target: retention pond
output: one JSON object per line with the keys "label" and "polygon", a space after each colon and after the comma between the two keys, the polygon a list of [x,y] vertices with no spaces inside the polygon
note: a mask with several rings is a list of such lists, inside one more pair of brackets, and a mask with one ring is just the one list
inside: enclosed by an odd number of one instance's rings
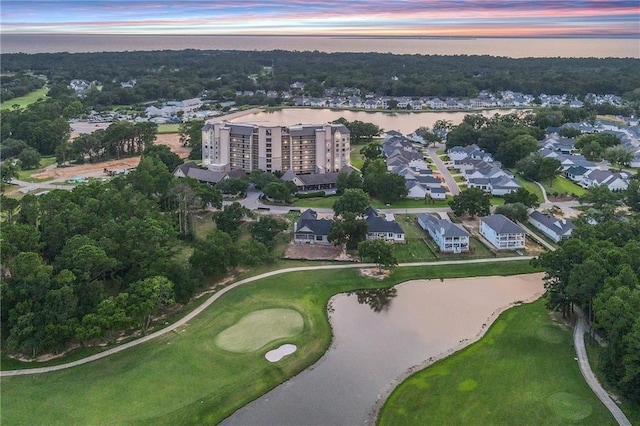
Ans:
{"label": "retention pond", "polygon": [[316,364],[238,411],[224,421],[224,425],[338,425],[371,424],[371,414],[395,386],[414,369],[427,365],[477,340],[501,312],[514,304],[539,298],[543,291],[542,273],[506,277],[481,277],[462,279],[420,280],[404,283],[390,289],[365,291],[338,295],[331,300],[329,309],[334,336],[331,348]]}

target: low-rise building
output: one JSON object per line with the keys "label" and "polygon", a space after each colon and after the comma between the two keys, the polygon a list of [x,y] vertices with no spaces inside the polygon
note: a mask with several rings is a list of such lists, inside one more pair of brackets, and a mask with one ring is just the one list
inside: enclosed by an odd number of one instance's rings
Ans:
{"label": "low-rise building", "polygon": [[557,243],[566,238],[570,237],[575,225],[569,220],[563,218],[559,219],[547,214],[538,211],[534,211],[528,216],[528,221],[548,237]]}
{"label": "low-rise building", "polygon": [[426,214],[419,214],[417,217],[418,224],[428,233],[438,246],[441,252],[448,253],[455,253],[468,252],[470,248],[470,234],[463,228],[447,220],[437,218],[434,216]]}
{"label": "low-rise building", "polygon": [[318,215],[314,210],[308,209],[301,216],[294,228],[294,243],[321,244],[329,244],[328,235],[333,222],[331,219],[318,219]]}
{"label": "low-rise building", "polygon": [[525,248],[525,231],[519,226],[501,214],[497,214],[483,217],[480,217],[480,234],[496,248],[500,250],[512,250]]}
{"label": "low-rise building", "polygon": [[383,239],[390,242],[397,243],[405,243],[405,233],[401,226],[391,217],[383,218],[376,210],[371,207],[368,207],[365,213],[365,220],[368,226],[367,235],[367,240],[374,239]]}

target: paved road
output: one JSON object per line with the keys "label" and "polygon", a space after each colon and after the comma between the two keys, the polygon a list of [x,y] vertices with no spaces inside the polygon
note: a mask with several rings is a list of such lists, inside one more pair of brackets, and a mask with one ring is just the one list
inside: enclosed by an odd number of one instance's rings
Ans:
{"label": "paved road", "polygon": [[56,189],[71,190],[75,188],[75,185],[70,185],[66,184],[66,179],[62,178],[60,179],[56,179],[49,181],[36,183],[23,181],[15,179],[10,182],[11,184],[24,187],[30,190],[24,192],[29,192],[33,191],[37,189],[47,189],[51,190]]}
{"label": "paved road", "polygon": [[[88,363],[114,354],[154,339],[182,327],[202,312],[225,293],[244,284],[272,276],[292,272],[339,269],[376,267],[374,263],[351,263],[342,264],[288,268],[265,273],[239,281],[217,292],[194,310],[178,321],[165,328],[138,339],[97,354],[75,361],[54,366],[29,369],[0,371],[0,377],[4,377],[39,374],[61,370]],[[517,260],[529,260],[533,257],[522,256],[494,259],[477,259],[456,261],[422,262],[400,264],[398,267],[407,267],[430,266],[449,265],[475,263],[503,262]]]}
{"label": "paved road", "polygon": [[609,410],[620,426],[631,426],[630,422],[625,415],[602,387],[591,369],[587,356],[584,341],[584,335],[587,331],[587,327],[582,315],[579,315],[574,331],[574,343],[578,359],[580,370],[585,380],[596,395]]}
{"label": "paved road", "polygon": [[459,186],[449,171],[444,163],[437,154],[437,148],[431,147],[427,149],[427,153],[434,163],[438,168],[440,173],[443,177],[452,195],[458,195],[460,192]]}

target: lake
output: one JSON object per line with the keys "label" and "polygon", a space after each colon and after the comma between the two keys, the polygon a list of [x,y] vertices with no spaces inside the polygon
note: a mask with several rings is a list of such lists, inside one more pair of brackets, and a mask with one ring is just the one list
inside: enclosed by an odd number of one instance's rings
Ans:
{"label": "lake", "polygon": [[329,309],[334,338],[330,348],[316,364],[244,407],[221,423],[225,425],[341,425],[370,424],[371,408],[384,400],[393,387],[404,378],[412,367],[430,363],[451,353],[479,338],[500,312],[517,302],[539,298],[543,291],[542,273],[504,277],[482,277],[458,279],[412,281],[387,289],[337,295],[331,300]]}
{"label": "lake", "polygon": [[206,120],[210,122],[226,120],[237,123],[249,123],[261,125],[276,125],[287,126],[299,124],[321,124],[334,121],[343,116],[349,122],[356,120],[373,123],[386,131],[395,130],[407,135],[411,133],[420,127],[425,126],[431,128],[437,120],[447,120],[456,125],[462,122],[466,114],[481,114],[488,117],[498,114],[506,114],[516,111],[507,109],[499,110],[480,110],[469,112],[436,112],[432,111],[422,112],[403,112],[399,113],[344,110],[305,108],[284,108],[277,110],[254,110],[245,114],[239,113],[232,114],[230,119],[222,117]]}
{"label": "lake", "polygon": [[614,57],[619,58],[623,57],[640,58],[640,41],[636,38],[468,38],[456,37],[448,38],[426,37],[362,37],[298,36],[237,36],[153,35],[89,35],[31,34],[0,34],[0,46],[2,53],[106,52],[125,51],[178,50],[190,49],[207,50],[225,50],[266,51],[271,50],[337,52],[371,52],[401,54],[442,55],[480,55],[501,56],[514,58],[533,57],[594,57],[599,58]]}

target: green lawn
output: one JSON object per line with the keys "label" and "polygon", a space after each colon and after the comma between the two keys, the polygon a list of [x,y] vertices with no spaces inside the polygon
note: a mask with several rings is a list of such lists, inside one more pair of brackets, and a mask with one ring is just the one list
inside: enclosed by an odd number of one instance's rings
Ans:
{"label": "green lawn", "polygon": [[569,194],[574,194],[578,196],[585,194],[587,190],[565,178],[556,176],[553,181],[553,185],[549,185],[549,182],[547,181],[540,182],[546,190],[548,196],[555,192],[562,194],[564,193]]}
{"label": "green lawn", "polygon": [[[330,345],[331,332],[327,317],[326,304],[331,296],[338,293],[365,288],[386,287],[409,279],[512,274],[534,272],[527,261],[495,264],[474,264],[457,266],[397,268],[390,277],[381,281],[361,277],[356,270],[317,271],[279,275],[237,288],[227,293],[182,329],[101,360],[69,369],[40,375],[1,378],[2,393],[1,406],[3,424],[106,424],[140,423],[147,424],[215,424],[238,408],[301,371],[319,359]],[[271,364],[264,359],[265,352],[282,344],[284,340],[276,340],[257,351],[244,354],[224,351],[214,344],[216,336],[236,323],[247,314],[262,309],[291,309],[300,313],[304,319],[303,333],[285,340],[298,346],[297,352],[276,364]]]}
{"label": "green lawn", "polygon": [[21,109],[24,108],[30,104],[35,103],[39,99],[44,98],[49,88],[44,87],[35,91],[31,92],[24,96],[11,99],[0,104],[0,110],[9,109],[13,108],[13,105],[18,105]]}
{"label": "green lawn", "polygon": [[176,123],[172,124],[159,124],[158,127],[158,134],[168,134],[179,133],[180,124],[179,123]]}
{"label": "green lawn", "polygon": [[544,199],[542,191],[538,185],[534,182],[528,181],[520,176],[514,172],[514,175],[517,181],[520,185],[522,187],[528,191],[534,194],[538,197],[538,202],[543,203]]}
{"label": "green lawn", "polygon": [[56,163],[56,156],[49,156],[47,157],[42,157],[40,163],[40,167],[35,169],[25,170],[20,170],[18,173],[18,180],[21,180],[34,183],[41,182],[53,179],[53,178],[44,179],[40,179],[32,178],[31,175],[39,173],[43,171],[45,167],[49,166]]}
{"label": "green lawn", "polygon": [[383,407],[378,421],[379,425],[451,424],[468,425],[558,425],[562,424],[615,425],[615,421],[608,411],[592,392],[582,377],[575,359],[571,329],[552,320],[544,306],[544,300],[514,308],[502,314],[480,341],[413,375],[398,386]]}
{"label": "green lawn", "polygon": [[361,170],[364,163],[364,158],[360,152],[360,150],[362,146],[359,145],[351,147],[354,149],[350,152],[350,162],[353,167],[359,169],[357,170]]}
{"label": "green lawn", "polygon": [[297,207],[314,208],[332,208],[333,204],[338,198],[334,196],[330,196],[328,197],[316,198],[300,199],[295,202],[291,205]]}
{"label": "green lawn", "polygon": [[449,207],[448,202],[451,198],[449,195],[446,200],[441,200],[421,199],[417,200],[409,199],[405,199],[397,201],[388,205],[377,200],[372,200],[372,206],[377,209],[387,209],[418,208],[430,208]]}

